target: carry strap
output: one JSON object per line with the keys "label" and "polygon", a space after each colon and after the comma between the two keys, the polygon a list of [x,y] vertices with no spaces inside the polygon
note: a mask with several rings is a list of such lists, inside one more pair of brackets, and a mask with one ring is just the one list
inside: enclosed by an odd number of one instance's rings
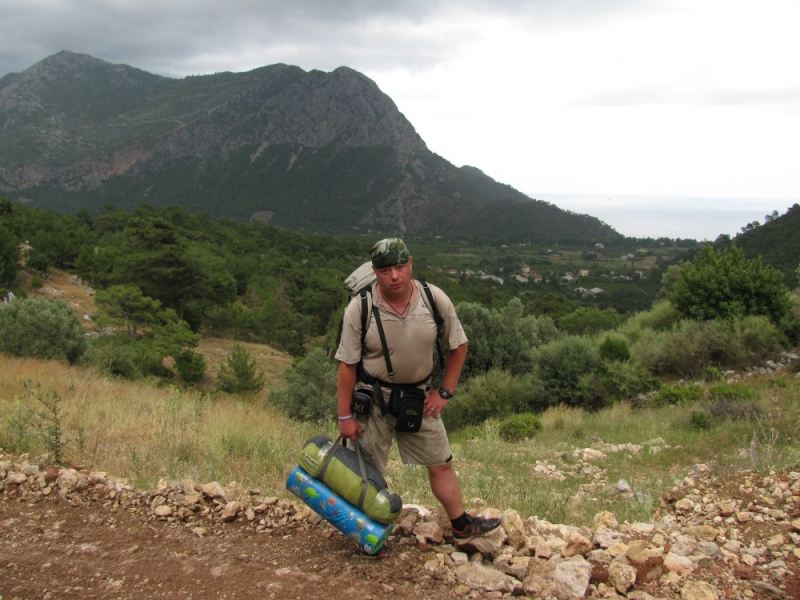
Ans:
{"label": "carry strap", "polygon": [[[368,481],[364,461],[359,444],[355,442],[356,453],[358,458],[360,474],[362,482],[361,491],[357,505],[358,509],[363,509],[364,503],[368,489]],[[346,440],[340,435],[329,452],[325,456],[320,472],[317,478],[324,482],[324,477],[334,453],[334,447],[339,443],[346,448]]]}
{"label": "carry strap", "polygon": [[[385,335],[379,310],[373,310],[380,339],[383,353],[388,374],[393,384],[394,378],[394,374]],[[387,410],[380,383],[380,380],[376,379],[373,385],[373,393],[377,398],[382,416],[386,416]]]}
{"label": "carry strap", "polygon": [[439,362],[441,369],[444,371],[446,367],[445,359],[441,347],[440,339],[444,332],[444,320],[438,310],[435,300],[427,282],[424,280],[420,279],[419,282],[423,289],[428,300],[428,308],[429,308],[437,328],[437,334],[436,345]]}

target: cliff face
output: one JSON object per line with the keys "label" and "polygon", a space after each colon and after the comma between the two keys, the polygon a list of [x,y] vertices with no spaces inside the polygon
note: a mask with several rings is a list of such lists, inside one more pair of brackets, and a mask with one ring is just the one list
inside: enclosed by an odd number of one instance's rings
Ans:
{"label": "cliff face", "polygon": [[[459,169],[431,152],[390,98],[365,76],[344,66],[328,74],[278,64],[243,73],[222,73],[176,80],[153,75],[126,65],[114,65],[86,56],[63,51],[40,62],[24,72],[0,78],[0,195],[46,208],[73,212],[84,206],[94,211],[107,201],[128,209],[143,201],[158,205],[169,204],[245,220],[256,211],[270,211],[275,225],[327,231],[371,230],[393,232],[443,231],[553,239],[578,233],[599,239],[615,238],[616,233],[591,217],[568,214],[546,203],[533,201],[509,187],[498,184],[475,169]],[[560,221],[576,221],[563,230],[535,222],[551,212]],[[502,220],[510,205],[512,230],[500,223],[497,230],[487,231],[487,216]]]}

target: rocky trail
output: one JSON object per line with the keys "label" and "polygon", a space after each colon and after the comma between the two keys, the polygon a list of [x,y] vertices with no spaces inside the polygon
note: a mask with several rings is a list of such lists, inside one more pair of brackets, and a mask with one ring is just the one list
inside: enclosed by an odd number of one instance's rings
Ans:
{"label": "rocky trail", "polygon": [[224,487],[215,482],[200,485],[190,481],[149,491],[139,490],[103,473],[47,466],[25,456],[0,455],[0,599],[77,598],[139,599],[146,598],[228,599],[249,598],[359,599],[400,598],[502,598],[516,596],[547,599],[600,598],[640,600],[678,598],[685,600],[771,598],[800,600],[800,473],[773,473],[765,476],[746,471],[720,478],[704,465],[697,465],[664,497],[652,523],[619,524],[611,513],[598,513],[591,528],[554,524],[535,518],[523,520],[516,512],[485,508],[482,513],[503,517],[503,528],[462,548],[455,545],[446,522],[434,510],[418,506],[405,507],[388,543],[389,558],[367,561],[357,554],[352,543],[302,504],[267,497],[234,483]]}

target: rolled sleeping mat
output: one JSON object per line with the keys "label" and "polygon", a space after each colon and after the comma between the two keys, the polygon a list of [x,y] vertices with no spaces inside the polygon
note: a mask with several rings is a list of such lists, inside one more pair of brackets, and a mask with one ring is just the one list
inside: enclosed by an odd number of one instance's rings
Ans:
{"label": "rolled sleeping mat", "polygon": [[384,544],[393,528],[392,524],[381,524],[369,518],[365,513],[342,498],[330,489],[321,481],[309,475],[301,466],[297,466],[290,472],[285,488],[302,500],[314,511],[348,537],[355,541],[361,550],[368,554],[375,554]]}
{"label": "rolled sleeping mat", "polygon": [[332,442],[328,437],[320,435],[310,438],[303,447],[299,456],[299,463],[307,473],[323,481],[329,488],[352,504],[361,509],[372,519],[381,523],[391,523],[396,520],[402,509],[402,497],[389,491],[385,480],[376,467],[367,461],[363,461],[366,475],[366,486],[363,480],[357,452],[337,443]]}

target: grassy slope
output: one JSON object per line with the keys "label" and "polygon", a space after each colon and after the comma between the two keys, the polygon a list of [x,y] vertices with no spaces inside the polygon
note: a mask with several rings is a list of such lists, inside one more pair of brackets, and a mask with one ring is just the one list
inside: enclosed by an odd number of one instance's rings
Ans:
{"label": "grassy slope", "polygon": [[[658,506],[658,498],[695,463],[708,463],[720,471],[794,467],[798,459],[795,430],[800,414],[800,382],[786,378],[786,387],[764,380],[756,383],[762,416],[755,421],[722,424],[700,432],[688,426],[692,406],[633,411],[625,403],[592,415],[574,410],[555,409],[543,414],[544,430],[532,440],[512,444],[500,440],[495,423],[484,424],[479,435],[468,439],[454,436],[452,445],[465,499],[480,498],[493,507],[518,509],[524,516],[537,516],[556,523],[587,524],[599,510],[612,510],[619,520],[646,521]],[[24,412],[26,406],[38,411],[40,407],[24,386],[26,379],[40,385],[45,394],[54,391],[63,397],[65,454],[70,461],[124,477],[143,487],[154,487],[159,480],[180,481],[189,478],[200,483],[216,480],[224,484],[234,480],[268,495],[284,496],[284,479],[297,460],[297,453],[306,439],[321,432],[335,436],[334,423],[315,425],[290,421],[268,403],[268,389],[248,400],[135,382],[111,380],[82,369],[54,363],[0,356],[0,438],[9,450],[42,452],[43,446],[32,428],[15,437],[8,427],[9,419]],[[423,468],[403,467],[395,451],[387,475],[392,489],[402,493],[405,502],[434,504]],[[642,450],[607,451],[606,459],[583,461],[574,451],[597,444],[597,438],[608,444],[640,444]],[[623,478],[633,487],[634,497],[618,495],[615,485]],[[271,379],[270,388],[282,385],[279,376]],[[278,356],[262,358],[264,367]]]}
{"label": "grassy slope", "polygon": [[[493,507],[517,509],[523,516],[536,516],[555,523],[588,524],[599,510],[612,510],[619,520],[646,521],[658,507],[658,498],[695,463],[706,463],[721,471],[795,468],[799,459],[796,427],[800,419],[800,381],[787,373],[782,378],[765,376],[746,383],[756,390],[760,416],[757,420],[721,423],[708,430],[697,431],[688,424],[694,406],[633,410],[625,403],[594,414],[560,407],[542,414],[544,430],[531,440],[507,444],[497,435],[497,423],[487,422],[473,437],[452,436],[451,443],[465,499],[479,498]],[[234,480],[250,488],[260,488],[265,495],[288,496],[284,489],[285,477],[297,462],[297,453],[305,440],[315,434],[337,435],[334,422],[316,425],[291,421],[269,404],[269,390],[281,388],[289,357],[264,345],[244,344],[267,376],[267,388],[248,400],[221,394],[110,379],[80,368],[32,359],[15,359],[0,355],[0,445],[15,451],[41,452],[45,449],[33,426],[42,407],[24,384],[29,380],[46,394],[57,392],[62,398],[65,456],[73,464],[96,468],[150,489],[161,479],[174,482],[189,478],[200,483],[216,480],[224,485]],[[388,481],[407,503],[434,504],[424,468],[403,467],[395,449],[390,459]],[[234,341],[204,339],[198,348],[207,359],[209,376],[200,384],[202,389],[213,390],[214,377]],[[91,296],[60,274],[47,285],[82,312],[91,312]],[[574,451],[589,447],[606,449],[607,459],[585,461]],[[616,484],[623,479],[633,487],[633,497],[617,494]],[[641,449],[622,448],[611,452],[596,441],[614,445],[639,444]],[[24,424],[15,429],[9,426],[14,421]]]}

